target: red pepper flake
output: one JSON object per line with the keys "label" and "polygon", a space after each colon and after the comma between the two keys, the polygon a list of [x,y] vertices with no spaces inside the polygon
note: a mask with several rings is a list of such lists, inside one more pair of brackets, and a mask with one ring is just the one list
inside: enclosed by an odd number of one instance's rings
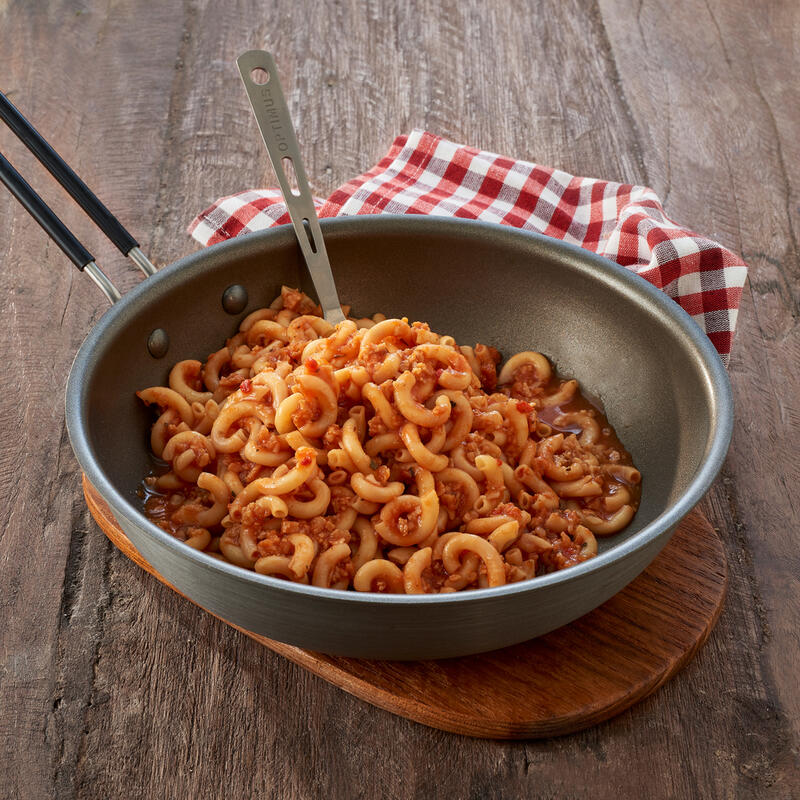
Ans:
{"label": "red pepper flake", "polygon": [[250,378],[243,380],[240,384],[239,388],[244,394],[248,394],[252,392],[252,382]]}
{"label": "red pepper flake", "polygon": [[305,365],[309,372],[317,372],[319,369],[319,365],[317,361],[313,358],[309,358],[305,363]]}
{"label": "red pepper flake", "polygon": [[301,457],[299,461],[300,465],[305,467],[309,466],[312,462],[312,457],[308,455],[305,455]]}
{"label": "red pepper flake", "polygon": [[517,410],[521,413],[527,413],[531,411],[535,408],[532,404],[524,401],[519,401],[516,405]]}

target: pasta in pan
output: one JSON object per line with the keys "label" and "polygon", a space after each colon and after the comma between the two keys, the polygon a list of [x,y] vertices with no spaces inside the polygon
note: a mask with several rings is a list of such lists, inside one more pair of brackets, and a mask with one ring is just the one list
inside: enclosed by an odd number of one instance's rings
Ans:
{"label": "pasta in pan", "polygon": [[630,522],[638,506],[641,476],[602,414],[582,397],[576,380],[558,380],[544,355],[525,351],[509,358],[498,373],[499,355],[491,346],[459,347],[451,337],[436,335],[425,323],[376,316],[329,325],[309,297],[285,286],[275,302],[246,316],[235,336],[204,362],[184,359],[172,368],[167,386],[151,387],[136,394],[159,411],[149,438],[153,454],[165,463],[159,474],[146,477],[146,513],[153,521],[191,547],[265,575],[316,586],[365,592],[436,593],[500,586],[575,565],[597,554],[597,537],[617,533]]}

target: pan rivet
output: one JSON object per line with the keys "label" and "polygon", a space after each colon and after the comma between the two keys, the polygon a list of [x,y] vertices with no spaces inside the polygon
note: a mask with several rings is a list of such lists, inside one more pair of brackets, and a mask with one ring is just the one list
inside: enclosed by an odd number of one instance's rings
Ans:
{"label": "pan rivet", "polygon": [[157,359],[163,358],[167,353],[169,346],[169,337],[165,330],[161,328],[155,328],[150,334],[147,341],[147,347],[150,354]]}
{"label": "pan rivet", "polygon": [[248,301],[248,294],[246,289],[241,285],[235,284],[226,288],[222,296],[222,306],[226,312],[233,315],[238,314],[246,308]]}

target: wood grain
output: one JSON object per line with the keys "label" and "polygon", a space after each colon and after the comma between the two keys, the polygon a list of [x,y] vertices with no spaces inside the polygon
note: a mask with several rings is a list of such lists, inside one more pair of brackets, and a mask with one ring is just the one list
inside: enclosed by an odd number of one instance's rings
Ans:
{"label": "wood grain", "polygon": [[[382,156],[394,136],[417,125],[467,143],[593,176],[650,184],[663,198],[669,215],[741,252],[751,265],[730,368],[738,415],[730,455],[702,510],[720,533],[730,569],[728,597],[718,625],[698,657],[659,692],[613,720],[572,736],[534,742],[495,742],[453,737],[367,706],[189,606],[128,562],[92,527],[64,429],[62,391],[74,352],[104,307],[99,292],[76,274],[9,197],[0,193],[0,392],[0,798],[252,798],[597,798],[789,798],[800,794],[800,674],[797,670],[800,564],[797,546],[800,402],[800,252],[800,105],[797,101],[799,7],[796,1],[518,0],[490,4],[476,0],[294,0],[176,3],[0,0],[1,86],[140,239],[144,249],[163,265],[194,248],[183,231],[192,216],[219,195],[274,182],[258,144],[233,60],[251,46],[275,52],[313,189],[323,195]],[[53,204],[125,289],[139,280],[7,131],[0,131],[0,148]]]}
{"label": "wood grain", "polygon": [[[727,566],[721,542],[707,520],[694,510],[683,522],[659,557],[628,587],[595,611],[552,633],[510,648],[465,658],[407,663],[351,659],[312,652],[258,635],[222,619],[227,624],[334,685],[380,708],[441,730],[482,738],[523,739],[562,735],[587,728],[619,714],[659,688],[694,656],[714,627],[722,607],[727,581]],[[88,508],[101,529],[122,553],[181,596],[186,597],[143,558],[119,526],[106,502],[84,476],[82,482]]]}

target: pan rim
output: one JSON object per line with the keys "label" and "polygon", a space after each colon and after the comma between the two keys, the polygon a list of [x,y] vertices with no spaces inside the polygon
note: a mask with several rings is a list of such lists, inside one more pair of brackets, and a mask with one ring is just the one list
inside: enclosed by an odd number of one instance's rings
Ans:
{"label": "pan rim", "polygon": [[703,460],[680,497],[635,535],[584,563],[546,575],[498,587],[435,595],[395,595],[336,590],[288,582],[267,576],[207,556],[188,547],[151,522],[106,477],[97,460],[84,423],[81,376],[91,360],[96,344],[116,326],[124,325],[124,319],[144,299],[150,288],[207,259],[212,252],[234,254],[261,249],[264,242],[290,246],[295,238],[290,226],[281,226],[229,239],[178,259],[132,289],[100,318],[77,352],[69,374],[66,391],[66,423],[72,446],[83,472],[115,513],[197,568],[226,575],[270,590],[346,603],[389,605],[467,604],[543,590],[554,585],[583,578],[625,560],[672,531],[707,492],[722,467],[730,443],[733,427],[733,397],[728,375],[712,343],[695,321],[670,297],[634,273],[608,259],[573,244],[537,233],[495,223],[435,216],[382,214],[321,219],[325,237],[405,233],[413,229],[417,233],[446,233],[451,236],[502,239],[532,244],[552,255],[567,257],[574,268],[592,273],[593,278],[600,279],[639,302],[670,318],[692,347],[694,359],[701,368],[709,401],[710,428]]}

